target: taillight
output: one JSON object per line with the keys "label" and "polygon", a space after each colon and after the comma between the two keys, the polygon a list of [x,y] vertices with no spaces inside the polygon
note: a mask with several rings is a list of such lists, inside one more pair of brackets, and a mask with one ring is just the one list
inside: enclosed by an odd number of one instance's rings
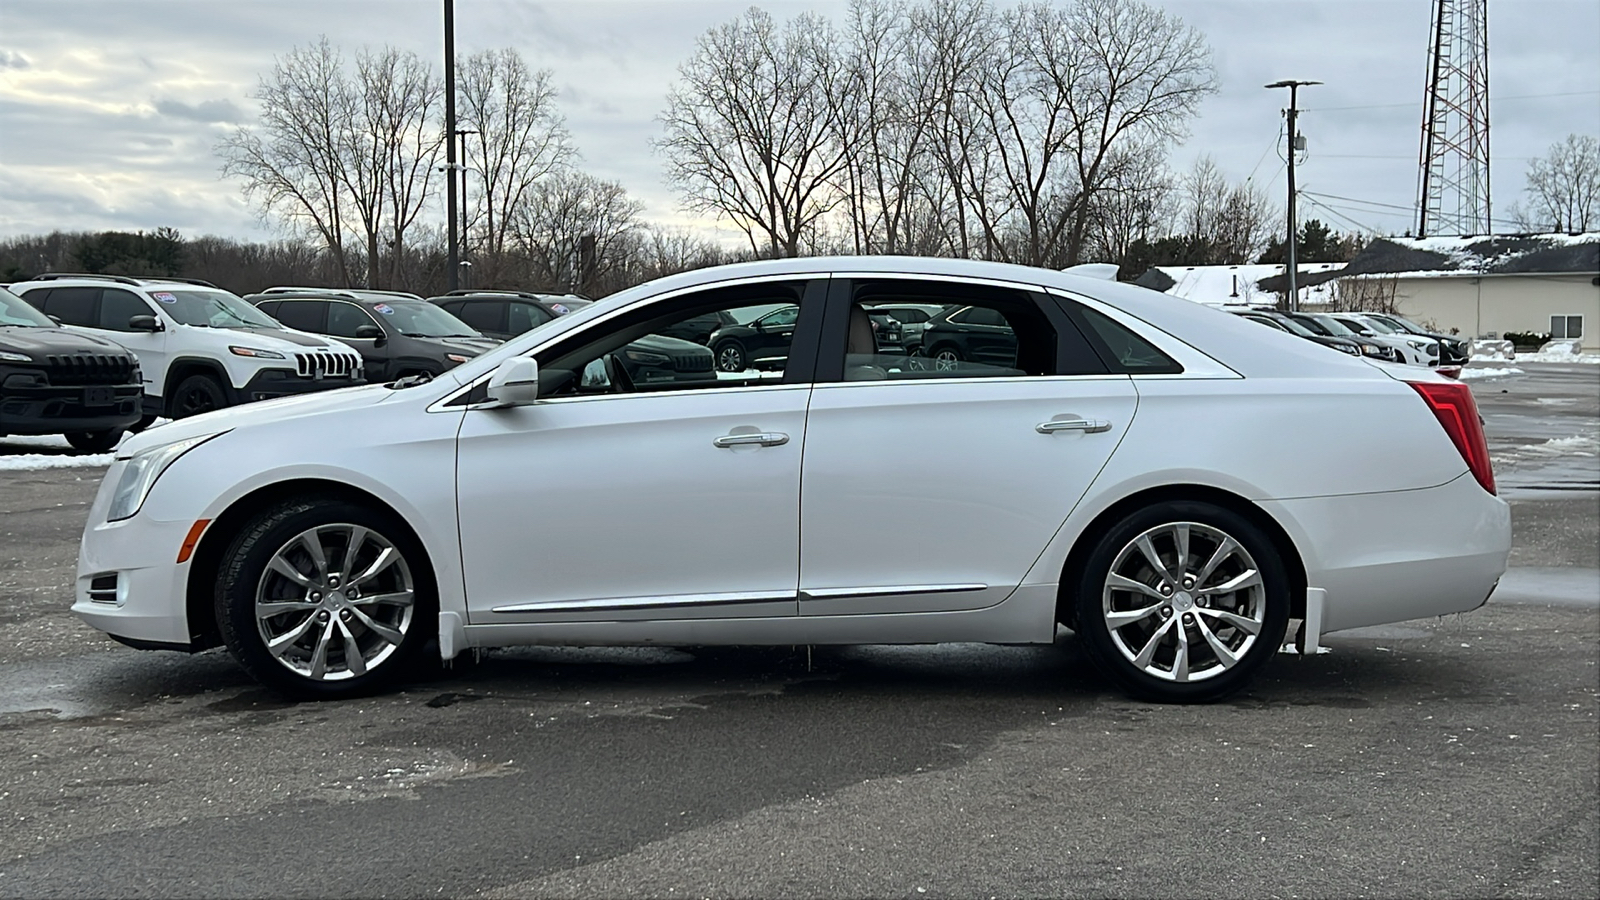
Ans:
{"label": "taillight", "polygon": [[1472,392],[1468,384],[1456,382],[1407,382],[1422,397],[1441,424],[1477,480],[1490,494],[1496,493],[1493,471],[1481,422]]}

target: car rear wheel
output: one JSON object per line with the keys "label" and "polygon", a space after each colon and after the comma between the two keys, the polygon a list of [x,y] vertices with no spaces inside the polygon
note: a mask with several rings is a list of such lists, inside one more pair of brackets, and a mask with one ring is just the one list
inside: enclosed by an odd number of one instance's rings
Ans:
{"label": "car rear wheel", "polygon": [[170,398],[169,411],[172,418],[177,419],[212,411],[226,406],[226,399],[221,386],[213,376],[202,374],[187,376],[180,382]]}
{"label": "car rear wheel", "polygon": [[102,431],[88,432],[68,432],[64,436],[73,449],[81,453],[104,453],[114,449],[121,440],[124,434],[123,429],[111,429]]}
{"label": "car rear wheel", "polygon": [[421,546],[402,523],[387,513],[344,501],[295,500],[269,510],[244,528],[224,554],[217,587],[218,618],[225,644],[244,667],[260,681],[290,696],[312,699],[350,697],[384,687],[405,671],[436,628],[433,582]]}
{"label": "car rear wheel", "polygon": [[962,360],[962,354],[955,346],[947,344],[936,348],[929,354],[933,361],[933,369],[940,371],[947,371],[955,369]]}
{"label": "car rear wheel", "polygon": [[1157,504],[1130,514],[1105,533],[1087,559],[1076,589],[1076,628],[1091,659],[1112,679],[1137,696],[1164,702],[1207,702],[1221,699],[1245,686],[1281,646],[1288,622],[1289,592],[1287,573],[1271,540],[1250,521],[1231,510],[1205,503],[1182,501]]}

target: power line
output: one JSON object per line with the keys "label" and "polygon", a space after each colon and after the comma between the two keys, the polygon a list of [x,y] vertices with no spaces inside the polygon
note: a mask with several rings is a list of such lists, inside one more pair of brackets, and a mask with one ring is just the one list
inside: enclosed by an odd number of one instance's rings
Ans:
{"label": "power line", "polygon": [[1307,203],[1350,225],[1362,231],[1374,234],[1382,234],[1380,230],[1357,221],[1338,212],[1332,208],[1311,198],[1307,198]]}
{"label": "power line", "polygon": [[[1522,95],[1490,98],[1495,102],[1517,101],[1521,100],[1593,95],[1600,94],[1600,90],[1579,91]],[[1416,108],[1418,104],[1414,103],[1397,103],[1392,104],[1358,105],[1352,106],[1313,108],[1302,110],[1306,112],[1322,112],[1403,108]]]}

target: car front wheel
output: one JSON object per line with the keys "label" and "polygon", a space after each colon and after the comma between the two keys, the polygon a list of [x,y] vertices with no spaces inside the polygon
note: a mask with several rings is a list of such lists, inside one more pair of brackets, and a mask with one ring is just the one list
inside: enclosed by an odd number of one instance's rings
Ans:
{"label": "car front wheel", "polygon": [[732,373],[744,371],[747,367],[747,361],[743,346],[736,341],[729,341],[720,342],[714,350],[717,367],[720,371]]}
{"label": "car front wheel", "polygon": [[79,453],[94,454],[109,452],[117,446],[125,433],[121,428],[91,432],[69,432],[64,435],[70,446]]}
{"label": "car front wheel", "polygon": [[1129,514],[1103,535],[1087,559],[1076,589],[1076,628],[1091,659],[1111,678],[1134,695],[1163,702],[1210,702],[1241,689],[1280,648],[1287,626],[1290,595],[1286,571],[1271,540],[1246,518],[1230,510],[1203,502],[1164,502]]}
{"label": "car front wheel", "polygon": [[218,618],[224,640],[235,657],[256,679],[289,695],[309,699],[336,698],[369,692],[387,685],[406,670],[435,625],[436,602],[430,574],[420,545],[400,521],[387,513],[345,501],[295,499],[263,513],[244,528],[224,554],[217,587]]}

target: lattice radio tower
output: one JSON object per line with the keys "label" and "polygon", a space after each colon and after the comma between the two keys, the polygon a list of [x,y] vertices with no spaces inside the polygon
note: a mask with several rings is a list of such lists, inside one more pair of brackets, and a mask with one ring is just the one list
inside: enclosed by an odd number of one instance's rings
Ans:
{"label": "lattice radio tower", "polygon": [[1422,128],[1417,228],[1419,238],[1439,234],[1470,235],[1491,233],[1488,53],[1488,0],[1435,0]]}

